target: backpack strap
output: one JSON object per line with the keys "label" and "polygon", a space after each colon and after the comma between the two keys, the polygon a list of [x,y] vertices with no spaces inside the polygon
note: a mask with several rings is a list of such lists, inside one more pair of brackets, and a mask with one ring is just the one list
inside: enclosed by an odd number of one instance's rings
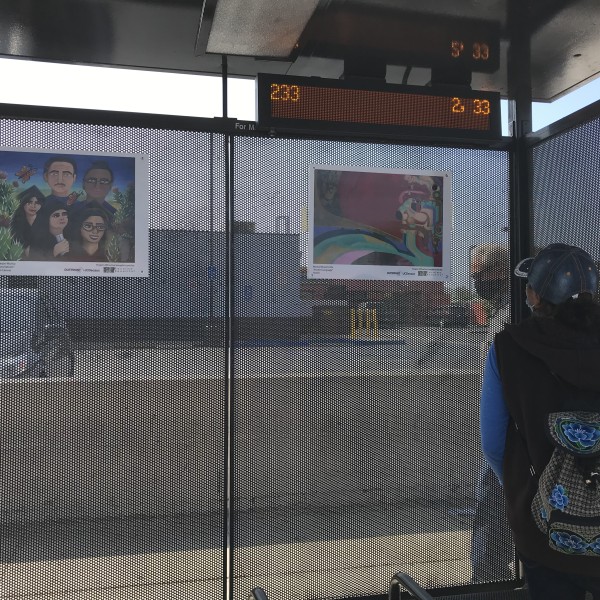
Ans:
{"label": "backpack strap", "polygon": [[515,419],[511,417],[515,430],[521,441],[524,447],[527,454],[528,459],[529,463],[529,470],[532,477],[539,483],[539,477],[532,463],[531,457],[528,449],[526,440],[520,431]]}

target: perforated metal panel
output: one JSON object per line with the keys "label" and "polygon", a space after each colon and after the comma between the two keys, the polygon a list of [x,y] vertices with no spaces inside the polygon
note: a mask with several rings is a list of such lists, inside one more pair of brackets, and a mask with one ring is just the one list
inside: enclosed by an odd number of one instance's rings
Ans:
{"label": "perforated metal panel", "polygon": [[[468,275],[469,252],[476,243],[508,240],[508,157],[506,152],[328,141],[233,138],[231,168],[233,220],[227,227],[225,143],[222,135],[150,129],[9,120],[0,121],[0,146],[148,154],[149,162],[150,278],[142,279],[68,278],[64,277],[2,278],[2,285],[34,285],[47,296],[69,322],[76,358],[74,379],[2,381],[2,590],[13,597],[59,594],[107,598],[220,598],[231,583],[234,598],[244,598],[255,584],[266,588],[271,598],[339,598],[384,593],[392,573],[405,569],[426,587],[448,587],[470,581],[470,548],[480,457],[477,426],[483,328],[439,313],[434,307],[470,302],[476,298]],[[453,218],[450,283],[422,283],[415,289],[402,283],[328,281],[326,285],[306,279],[308,170],[312,164],[451,171],[453,178]],[[349,309],[357,302],[379,301],[400,297],[406,309],[400,322],[362,323],[360,332],[350,330]],[[225,347],[227,315],[233,315],[231,348]],[[501,579],[492,559],[490,579]],[[229,257],[228,228],[234,235]]]}
{"label": "perforated metal panel", "polygon": [[3,278],[2,285],[30,284],[38,287],[68,321],[75,349],[75,375],[73,379],[1,380],[0,553],[2,564],[1,595],[8,597],[165,598],[222,598],[223,562],[225,355],[222,343],[225,214],[224,136],[214,134],[61,123],[1,120],[0,146],[80,151],[142,153],[149,157],[150,278],[137,279],[73,278],[61,277]]}
{"label": "perforated metal panel", "polygon": [[[477,482],[482,464],[478,433],[478,404],[482,363],[481,348],[487,332],[473,323],[444,323],[434,308],[453,300],[469,304],[475,297],[467,272],[471,247],[482,242],[508,242],[508,156],[505,152],[343,142],[246,138],[236,140],[234,172],[235,220],[251,223],[262,244],[248,245],[246,234],[234,235],[234,272],[253,293],[236,296],[236,315],[251,312],[257,318],[240,322],[236,337],[234,394],[233,557],[235,599],[242,599],[251,587],[262,586],[274,600],[353,597],[385,593],[392,574],[403,569],[428,588],[467,584],[471,579],[470,551]],[[453,218],[450,283],[446,284],[331,280],[306,280],[305,272],[307,251],[306,214],[309,199],[309,167],[314,164],[451,171],[453,178]],[[376,327],[364,324],[358,334],[351,326],[352,308],[362,301],[379,301],[399,297],[406,311],[401,321]],[[291,292],[281,282],[298,280],[300,300],[295,302],[296,318],[277,313],[275,300]],[[501,579],[502,565],[491,560],[489,579]]]}
{"label": "perforated metal panel", "polygon": [[536,251],[549,243],[560,242],[581,246],[592,254],[596,259],[600,258],[600,235],[598,201],[598,190],[600,186],[600,174],[598,168],[598,138],[600,131],[600,120],[596,119],[544,141],[533,148],[533,194],[531,214],[532,218],[532,243]]}

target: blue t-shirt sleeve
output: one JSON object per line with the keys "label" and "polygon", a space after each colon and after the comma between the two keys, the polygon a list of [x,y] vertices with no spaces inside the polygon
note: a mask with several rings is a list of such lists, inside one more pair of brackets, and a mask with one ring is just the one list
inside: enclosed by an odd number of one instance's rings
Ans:
{"label": "blue t-shirt sleeve", "polygon": [[503,482],[503,462],[507,429],[509,422],[509,413],[504,398],[501,380],[498,369],[496,357],[495,344],[492,343],[486,359],[481,395],[480,418],[480,425],[482,448],[485,458],[494,471],[501,483]]}

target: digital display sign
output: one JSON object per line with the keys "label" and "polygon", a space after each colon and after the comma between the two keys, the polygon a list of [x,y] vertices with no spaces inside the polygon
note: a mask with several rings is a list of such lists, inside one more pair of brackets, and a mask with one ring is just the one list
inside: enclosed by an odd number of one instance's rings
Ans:
{"label": "digital display sign", "polygon": [[405,134],[435,138],[499,139],[501,135],[500,108],[500,94],[493,92],[477,92],[463,87],[451,88],[445,86],[440,88],[394,85],[382,83],[359,87],[349,81],[258,74],[258,127],[278,130],[360,133],[400,137]]}
{"label": "digital display sign", "polygon": [[497,22],[443,16],[404,11],[399,6],[389,9],[379,6],[360,6],[350,3],[328,3],[321,9],[316,10],[299,39],[292,57],[309,56],[337,59],[358,59],[375,62],[383,60],[386,64],[441,69],[456,68],[474,72],[494,73],[500,66],[500,28]]}

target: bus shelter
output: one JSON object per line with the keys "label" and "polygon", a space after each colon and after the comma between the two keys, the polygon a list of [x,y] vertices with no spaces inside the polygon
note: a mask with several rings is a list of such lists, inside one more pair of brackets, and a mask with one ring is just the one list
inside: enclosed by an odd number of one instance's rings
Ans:
{"label": "bus shelter", "polygon": [[[34,377],[14,358],[1,385],[1,594],[6,598],[191,599],[259,598],[304,600],[387,597],[390,579],[401,572],[434,597],[526,598],[518,560],[501,561],[500,547],[512,543],[503,527],[484,578],[473,579],[474,526],[483,460],[479,447],[478,402],[490,308],[476,295],[468,268],[475,249],[484,243],[504,247],[506,270],[550,242],[576,243],[600,260],[598,194],[600,102],[540,131],[531,132],[531,102],[557,99],[600,73],[599,9],[594,0],[463,2],[286,2],[49,0],[1,7],[0,56],[216,75],[222,78],[224,115],[219,119],[45,107],[42,93],[35,94],[40,106],[0,104],[0,289],[35,289],[68,330],[68,342],[38,349],[45,360],[66,351],[75,363],[59,376]],[[35,184],[45,197],[55,194],[71,225],[70,253],[36,258],[25,255],[26,243],[15,249],[9,226],[23,195]],[[228,77],[257,77],[257,122],[227,117]],[[85,213],[102,255],[75,257],[79,209],[103,185],[104,216]],[[524,290],[515,282],[510,291],[511,319],[522,318]],[[508,99],[509,135],[502,135],[500,99]],[[51,182],[70,172],[67,194],[56,194]],[[5,330],[17,330],[20,317],[13,315]]]}

